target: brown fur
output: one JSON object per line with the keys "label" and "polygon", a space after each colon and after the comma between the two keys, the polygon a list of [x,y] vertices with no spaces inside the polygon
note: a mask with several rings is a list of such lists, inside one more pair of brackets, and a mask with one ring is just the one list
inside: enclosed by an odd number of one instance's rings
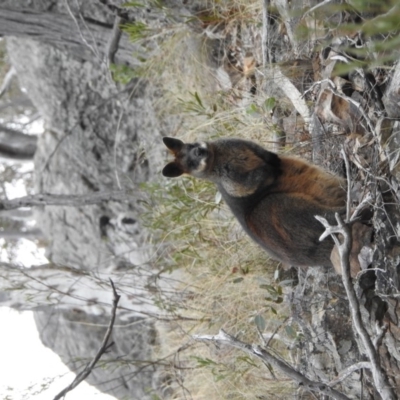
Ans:
{"label": "brown fur", "polygon": [[302,160],[290,157],[281,157],[252,142],[236,139],[223,139],[206,143],[193,143],[185,144],[177,139],[164,138],[164,142],[175,156],[175,160],[164,167],[163,174],[169,177],[179,176],[184,173],[216,183],[224,199],[246,232],[273,257],[287,264],[299,266],[326,265],[331,267],[330,257],[334,242],[329,238],[320,243],[319,238],[324,229],[320,223],[315,219],[315,215],[321,215],[333,223],[335,212],[343,212],[345,204],[345,192],[343,180],[328,173]]}

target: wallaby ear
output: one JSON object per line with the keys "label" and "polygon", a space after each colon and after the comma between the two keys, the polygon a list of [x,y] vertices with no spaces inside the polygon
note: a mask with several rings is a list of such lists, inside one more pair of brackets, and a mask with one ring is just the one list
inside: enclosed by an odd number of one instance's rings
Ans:
{"label": "wallaby ear", "polygon": [[184,172],[181,166],[175,162],[170,162],[163,168],[162,172],[163,176],[168,177],[176,177],[181,176]]}
{"label": "wallaby ear", "polygon": [[170,137],[163,137],[163,141],[166,146],[173,154],[177,154],[182,148],[184,146],[184,142],[178,139]]}

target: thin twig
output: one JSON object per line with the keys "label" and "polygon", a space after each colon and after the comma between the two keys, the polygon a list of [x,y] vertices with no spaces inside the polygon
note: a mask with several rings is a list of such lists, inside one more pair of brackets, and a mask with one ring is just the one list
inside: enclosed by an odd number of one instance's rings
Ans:
{"label": "thin twig", "polygon": [[[281,323],[274,331],[270,337],[269,337],[267,342],[266,342],[264,347],[266,347],[267,348],[274,337],[277,333],[280,328],[288,321],[289,317],[286,317]],[[264,338],[263,338],[264,340],[266,339]]]}
{"label": "thin twig", "polygon": [[341,153],[345,162],[346,171],[347,179],[347,192],[346,213],[346,223],[350,222],[350,213],[352,201],[351,200],[351,184],[350,167],[347,155],[344,149],[345,148],[342,148]]}
{"label": "thin twig", "polygon": [[321,7],[331,2],[333,0],[324,0],[323,2],[318,4],[311,8],[303,14],[302,19],[303,19],[309,14],[313,12],[320,7]]}
{"label": "thin twig", "polygon": [[329,89],[333,94],[351,103],[359,110],[367,124],[370,131],[373,134],[374,138],[378,138],[375,127],[373,123],[365,111],[360,103],[350,97],[346,95],[341,93],[337,90],[331,86],[330,85]]}
{"label": "thin twig", "polygon": [[0,87],[0,98],[4,95],[9,88],[11,84],[12,80],[16,75],[16,69],[12,66],[8,71],[4,77],[3,81]]}
{"label": "thin twig", "polygon": [[356,219],[357,219],[359,214],[366,206],[370,206],[372,204],[373,198],[371,193],[369,192],[357,206],[354,210],[353,208],[353,212],[350,218],[350,222],[352,222]]}
{"label": "thin twig", "polygon": [[[79,33],[83,43],[88,47],[97,59],[101,62],[101,58],[99,53],[95,39],[94,39],[92,35],[92,39],[96,48],[93,47],[87,40],[84,35],[82,31],[79,23],[77,19],[71,9],[68,0],[64,0],[65,5],[67,10],[74,22]],[[85,27],[91,35],[91,32],[85,23]],[[81,19],[82,21],[82,16]]]}
{"label": "thin twig", "polygon": [[371,367],[371,363],[369,362],[359,362],[357,363],[352,365],[345,369],[341,371],[338,377],[328,383],[330,384],[328,385],[332,386],[336,385],[344,380],[352,374],[357,371],[361,369],[370,369]]}
{"label": "thin twig", "polygon": [[113,344],[113,342],[109,343],[115,320],[116,316],[116,312],[118,304],[120,297],[116,291],[113,281],[110,278],[110,283],[112,287],[113,293],[113,306],[112,310],[111,319],[107,330],[100,348],[97,353],[93,359],[75,378],[72,383],[55,396],[53,400],[58,400],[65,397],[66,394],[71,391],[76,387],[84,380],[88,377],[101,357]]}
{"label": "thin twig", "polygon": [[211,341],[217,344],[225,344],[239,349],[252,356],[256,357],[264,362],[264,363],[269,364],[300,384],[307,390],[327,395],[333,399],[338,400],[350,400],[347,396],[340,392],[321,382],[312,381],[283,361],[274,356],[266,350],[257,345],[252,345],[245,343],[230,335],[221,329],[217,335],[193,335],[194,340],[207,342]]}

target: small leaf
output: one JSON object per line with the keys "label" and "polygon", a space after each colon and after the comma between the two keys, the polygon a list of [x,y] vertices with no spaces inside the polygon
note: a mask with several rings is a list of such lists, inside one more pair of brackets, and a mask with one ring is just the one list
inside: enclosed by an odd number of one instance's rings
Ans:
{"label": "small leaf", "polygon": [[247,106],[246,113],[249,114],[254,114],[259,113],[259,110],[256,104],[252,103],[254,104],[251,104],[248,108]]}
{"label": "small leaf", "polygon": [[286,327],[285,325],[285,330],[287,335],[292,338],[296,338],[297,334],[297,332],[291,327],[293,326],[288,325]]}
{"label": "small leaf", "polygon": [[266,327],[266,323],[264,318],[260,315],[256,315],[255,319],[254,320],[255,323],[260,332],[262,332],[264,331]]}
{"label": "small leaf", "polygon": [[195,91],[194,96],[199,105],[204,109],[204,107],[200,98],[197,92],[196,93]]}
{"label": "small leaf", "polygon": [[266,111],[271,112],[274,108],[276,105],[276,99],[274,97],[270,97],[264,102],[264,106]]}
{"label": "small leaf", "polygon": [[247,267],[240,267],[240,269],[242,273],[243,274],[245,275],[249,273],[250,271],[249,266],[245,266]]}
{"label": "small leaf", "polygon": [[264,289],[268,290],[271,294],[271,290],[273,292],[275,292],[275,290],[272,285],[265,284],[261,284],[258,286],[262,289]]}
{"label": "small leaf", "polygon": [[284,280],[280,282],[280,285],[283,286],[289,286],[293,284],[294,282],[294,280],[292,279],[286,279],[288,280]]}
{"label": "small leaf", "polygon": [[239,356],[238,358],[237,356],[237,361],[242,361],[250,365],[251,366],[258,368],[260,367],[249,357],[247,356]]}
{"label": "small leaf", "polygon": [[268,363],[266,363],[266,365],[268,369],[273,376],[274,372],[272,365]]}
{"label": "small leaf", "polygon": [[232,281],[232,282],[236,284],[237,283],[239,283],[243,281],[245,279],[243,277],[239,277],[235,279]]}
{"label": "small leaf", "polygon": [[276,269],[274,273],[274,279],[275,281],[279,280],[280,273],[279,269]]}

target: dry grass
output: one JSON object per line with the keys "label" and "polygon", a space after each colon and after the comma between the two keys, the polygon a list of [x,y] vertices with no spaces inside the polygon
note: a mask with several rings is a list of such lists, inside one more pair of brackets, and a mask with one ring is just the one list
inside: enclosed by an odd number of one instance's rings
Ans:
{"label": "dry grass", "polygon": [[152,221],[153,231],[160,233],[160,243],[168,244],[160,261],[165,266],[181,271],[182,282],[179,289],[179,295],[167,307],[177,319],[173,323],[161,324],[162,337],[158,357],[173,354],[169,372],[175,379],[173,385],[176,399],[186,398],[199,399],[253,399],[266,394],[286,397],[294,390],[291,384],[275,370],[272,375],[266,366],[238,351],[227,348],[217,348],[195,343],[192,339],[193,334],[216,334],[221,328],[247,342],[261,344],[255,321],[256,315],[265,322],[262,332],[268,337],[275,332],[280,340],[272,340],[271,345],[281,356],[290,357],[289,343],[296,341],[292,330],[287,330],[289,310],[283,299],[285,292],[292,289],[281,286],[274,278],[278,266],[255,244],[244,234],[225,206],[215,201],[215,189],[213,185],[189,178],[184,178],[170,182],[166,187],[153,191],[153,196],[162,195],[161,201],[155,201],[151,209],[154,217]]}

